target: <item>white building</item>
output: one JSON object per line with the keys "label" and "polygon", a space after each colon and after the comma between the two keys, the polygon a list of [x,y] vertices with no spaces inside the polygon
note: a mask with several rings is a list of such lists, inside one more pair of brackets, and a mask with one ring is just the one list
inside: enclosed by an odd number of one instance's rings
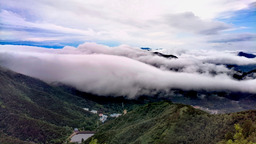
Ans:
{"label": "white building", "polygon": [[74,128],[74,132],[76,133],[79,132],[78,128]]}
{"label": "white building", "polygon": [[81,131],[83,132],[78,132],[78,133],[72,136],[70,142],[75,143],[81,144],[83,140],[84,141],[87,140],[89,138],[94,135],[95,132],[87,131]]}
{"label": "white building", "polygon": [[83,108],[83,110],[88,111],[89,111],[89,108]]}
{"label": "white building", "polygon": [[110,114],[110,117],[116,117],[116,118],[122,115],[123,114],[116,113],[112,113],[114,114]]}
{"label": "white building", "polygon": [[101,115],[99,120],[103,123],[106,121],[108,116],[103,114]]}
{"label": "white building", "polygon": [[97,112],[98,111],[94,110],[89,111],[94,114],[97,114]]}

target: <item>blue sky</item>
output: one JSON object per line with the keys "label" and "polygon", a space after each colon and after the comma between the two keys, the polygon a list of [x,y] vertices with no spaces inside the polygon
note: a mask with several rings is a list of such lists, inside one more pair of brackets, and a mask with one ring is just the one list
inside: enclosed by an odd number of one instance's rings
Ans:
{"label": "blue sky", "polygon": [[85,42],[93,42],[110,46],[115,46],[125,44],[137,47],[168,48],[208,49],[229,50],[241,50],[254,51],[256,47],[255,41],[256,39],[256,0],[198,0],[194,1],[180,0],[179,2],[172,0],[134,0],[130,1],[108,0],[97,1],[69,0],[64,1],[58,0],[54,1],[50,0],[37,0],[39,1],[27,0],[22,1],[16,0],[9,0],[7,1],[1,1],[0,22],[1,29],[0,42],[2,44],[39,46],[49,48],[61,48],[67,45],[76,47]]}
{"label": "blue sky", "polygon": [[245,27],[243,28],[232,31],[230,31],[234,33],[245,32],[252,33],[256,33],[256,7],[252,5],[249,8],[241,10],[235,11],[232,16],[232,17],[224,19],[217,19],[226,23],[227,23],[235,25],[237,27]]}

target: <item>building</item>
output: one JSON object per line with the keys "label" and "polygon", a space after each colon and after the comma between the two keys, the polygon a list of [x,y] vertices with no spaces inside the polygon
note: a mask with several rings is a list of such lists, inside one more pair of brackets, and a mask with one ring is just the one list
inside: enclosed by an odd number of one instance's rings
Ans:
{"label": "building", "polygon": [[83,142],[81,141],[84,141],[88,139],[89,138],[94,135],[95,132],[91,131],[82,131],[80,132],[79,132],[72,136],[70,142],[74,143],[78,143],[79,144]]}
{"label": "building", "polygon": [[94,114],[97,114],[97,112],[98,111],[94,110],[89,111]]}
{"label": "building", "polygon": [[124,115],[127,114],[127,110],[125,109],[123,112]]}
{"label": "building", "polygon": [[79,132],[78,128],[74,128],[74,132],[77,133]]}
{"label": "building", "polygon": [[116,113],[112,113],[114,114],[110,114],[110,117],[116,117],[116,118],[122,115],[123,114]]}
{"label": "building", "polygon": [[103,123],[106,121],[108,116],[103,114],[102,113],[102,117],[101,115],[99,120]]}
{"label": "building", "polygon": [[89,108],[83,108],[83,110],[88,111],[89,111]]}

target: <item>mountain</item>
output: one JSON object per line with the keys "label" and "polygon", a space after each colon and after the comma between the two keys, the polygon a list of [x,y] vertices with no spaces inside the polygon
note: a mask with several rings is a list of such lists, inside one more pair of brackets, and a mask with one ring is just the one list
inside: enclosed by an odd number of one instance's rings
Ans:
{"label": "mountain", "polygon": [[165,91],[160,91],[151,95],[143,95],[133,99],[128,99],[124,97],[98,96],[79,91],[73,88],[65,86],[59,86],[63,87],[63,91],[80,97],[88,101],[92,101],[102,106],[101,108],[94,108],[106,113],[122,113],[124,109],[130,111],[135,109],[145,104],[162,101],[164,100],[171,101],[174,103],[180,103],[190,105],[199,106],[203,109],[209,109],[206,111],[218,111],[218,113],[226,113],[242,111],[246,110],[255,109],[256,95],[252,93],[239,92],[225,91],[204,91],[196,90],[198,91],[191,90],[185,91],[187,90],[175,89],[171,90],[167,92]]}
{"label": "mountain", "polygon": [[256,65],[254,64],[250,64],[248,65],[226,65],[226,67],[235,71],[236,71],[232,76],[234,79],[239,80],[244,80],[249,78],[251,79],[255,79],[256,77]]}
{"label": "mountain", "polygon": [[245,57],[248,58],[255,58],[256,56],[256,55],[248,53],[243,52],[239,52],[238,55],[239,56]]}
{"label": "mountain", "polygon": [[82,107],[86,107],[97,104],[91,101],[87,101],[77,96],[65,92],[59,88],[51,86],[39,80],[20,74],[11,71],[0,67],[0,135],[0,143],[10,143],[9,140],[14,138],[18,141],[40,143],[62,143],[71,134],[74,127],[83,128],[88,130],[92,130],[96,128],[97,116],[83,110]]}
{"label": "mountain", "polygon": [[[168,58],[179,58],[177,56],[173,55],[169,55],[158,52],[152,52],[153,54],[161,57]],[[142,47],[140,48],[141,50],[152,51],[152,49],[148,47]],[[159,50],[162,48],[157,49]]]}
{"label": "mountain", "polygon": [[227,68],[232,69],[238,72],[243,73],[251,71],[256,69],[256,64],[250,64],[248,65],[226,65]]}
{"label": "mountain", "polygon": [[188,105],[178,104],[174,104],[167,101],[147,104],[122,116],[108,122],[101,126],[93,137],[87,140],[85,143],[89,143],[93,139],[97,139],[98,143],[115,144],[145,144],[149,143],[156,144],[175,144],[179,143],[194,144],[214,144],[218,142],[224,142],[228,140],[232,141],[237,138],[233,137],[235,134],[234,125],[241,126],[242,131],[241,134],[245,143],[249,143],[249,141],[256,142],[256,111],[248,111],[236,113],[212,115]]}
{"label": "mountain", "polygon": [[168,58],[176,58],[177,60],[178,57],[174,55],[169,55],[163,54],[159,52],[153,52],[154,55],[157,55],[161,57]]}
{"label": "mountain", "polygon": [[141,47],[141,50],[151,51],[152,49],[148,47]]}
{"label": "mountain", "polygon": [[[201,131],[199,127],[203,127],[207,125],[207,129],[197,134],[198,138],[205,135],[206,139],[211,138],[218,142],[228,130],[232,130],[234,123],[232,114],[212,115],[186,105],[170,103],[169,101],[194,105],[208,111],[217,108],[226,112],[238,111],[255,108],[255,104],[256,98],[254,94],[235,93],[227,92],[222,93],[218,92],[188,91],[176,90],[171,93],[159,93],[152,96],[145,95],[132,100],[124,97],[101,96],[79,91],[74,88],[60,84],[56,84],[50,85],[38,79],[32,78],[0,67],[0,144],[23,143],[64,143],[74,128],[89,130],[97,130],[95,137],[100,141],[110,143],[115,143],[115,140],[120,140],[126,137],[123,142],[131,143],[138,140],[147,142],[160,140],[164,137],[163,132],[166,131],[168,138],[174,138],[167,134],[175,132],[175,142],[181,141],[181,137],[177,134],[187,133],[184,129],[179,130],[177,126],[184,127],[183,122],[186,127],[193,129],[189,125],[195,126],[193,133],[197,133],[196,131]],[[128,114],[116,119],[108,121],[97,129],[99,120],[98,116],[82,109],[83,108],[95,109],[105,114],[118,113],[122,113],[124,109],[128,109]],[[250,111],[240,116],[243,118],[247,115],[249,119],[256,112]],[[198,139],[191,136],[187,138],[197,142]],[[213,133],[211,131],[221,131],[220,136],[216,136],[217,132]],[[216,127],[225,127],[226,130],[222,129],[216,129]],[[166,100],[169,102],[160,102],[158,101]],[[131,141],[132,137],[138,138]],[[205,122],[203,125],[198,122]],[[147,139],[147,137],[152,137],[152,139]],[[141,128],[141,131],[135,127]],[[188,119],[192,119],[191,123]],[[208,126],[207,121],[210,121]],[[223,125],[218,124],[223,122]],[[209,137],[208,133],[212,134]],[[243,123],[239,120],[236,121]],[[151,104],[153,102],[159,102],[155,103]]]}
{"label": "mountain", "polygon": [[90,108],[99,110],[101,112],[110,114],[111,113],[122,113],[124,109],[128,110],[129,111],[131,110],[147,103],[159,101],[160,100],[156,97],[141,96],[136,99],[128,99],[125,97],[119,97],[107,96],[103,96],[92,94],[85,92],[80,91],[72,87],[60,84],[56,86],[61,89],[67,93],[77,96],[89,102],[94,102],[88,107]]}
{"label": "mountain", "polygon": [[233,75],[234,78],[238,80],[243,80],[247,78],[256,79],[256,69],[252,70],[248,72],[243,72],[236,74]]}
{"label": "mountain", "polygon": [[123,97],[110,97],[112,96],[105,97],[79,91],[71,87],[59,84],[50,85],[37,79],[14,72],[0,66],[0,142],[8,144],[13,143],[63,143],[72,132],[74,128],[89,130],[95,130],[99,122],[99,117],[96,115],[82,109],[85,108],[93,109],[106,114],[117,113],[122,113],[124,109],[131,110],[139,106],[152,101],[156,101],[156,99],[144,98],[142,97],[136,100],[129,100]]}

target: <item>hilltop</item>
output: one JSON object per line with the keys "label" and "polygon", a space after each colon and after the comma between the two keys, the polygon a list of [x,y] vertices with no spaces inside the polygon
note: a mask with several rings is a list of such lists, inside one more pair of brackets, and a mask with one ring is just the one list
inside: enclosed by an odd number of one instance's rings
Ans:
{"label": "hilltop", "polygon": [[256,55],[250,53],[246,53],[241,51],[242,52],[240,52],[236,55],[248,58],[255,58],[256,56]]}

